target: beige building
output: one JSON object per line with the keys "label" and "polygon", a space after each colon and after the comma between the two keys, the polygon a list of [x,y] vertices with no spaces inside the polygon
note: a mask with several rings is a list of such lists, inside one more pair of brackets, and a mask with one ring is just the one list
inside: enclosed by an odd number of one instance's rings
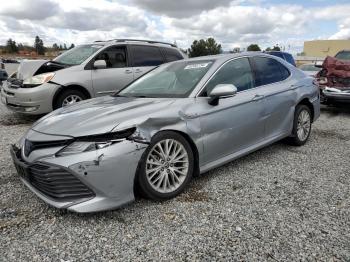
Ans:
{"label": "beige building", "polygon": [[346,49],[350,50],[350,40],[315,40],[313,41],[308,41],[304,42],[304,49],[303,54],[304,56],[313,57],[321,57],[332,56],[336,55],[336,53],[342,50]]}

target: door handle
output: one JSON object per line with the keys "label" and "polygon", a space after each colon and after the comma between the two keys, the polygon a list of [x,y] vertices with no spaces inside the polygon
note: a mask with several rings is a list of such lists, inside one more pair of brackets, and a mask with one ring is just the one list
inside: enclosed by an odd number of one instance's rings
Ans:
{"label": "door handle", "polygon": [[255,95],[252,99],[252,101],[258,101],[264,98],[264,95],[255,94]]}
{"label": "door handle", "polygon": [[131,74],[132,72],[132,70],[128,69],[126,69],[125,72],[127,74]]}

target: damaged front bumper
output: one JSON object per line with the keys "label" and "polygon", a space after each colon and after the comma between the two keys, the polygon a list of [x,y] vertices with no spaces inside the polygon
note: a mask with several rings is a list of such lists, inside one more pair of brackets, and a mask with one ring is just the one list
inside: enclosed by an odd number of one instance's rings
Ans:
{"label": "damaged front bumper", "polygon": [[62,157],[56,157],[52,152],[56,152],[62,148],[41,149],[33,152],[30,157],[25,157],[24,152],[24,146],[18,147],[12,145],[11,153],[17,172],[25,185],[40,198],[47,203],[57,208],[67,209],[71,211],[82,213],[93,212],[117,208],[134,200],[134,180],[139,161],[147,145],[134,142],[135,141],[125,140],[112,146],[94,151],[81,153]]}
{"label": "damaged front bumper", "polygon": [[326,87],[321,89],[321,94],[323,102],[335,102],[346,103],[350,103],[350,88],[346,89],[342,88],[328,87]]}

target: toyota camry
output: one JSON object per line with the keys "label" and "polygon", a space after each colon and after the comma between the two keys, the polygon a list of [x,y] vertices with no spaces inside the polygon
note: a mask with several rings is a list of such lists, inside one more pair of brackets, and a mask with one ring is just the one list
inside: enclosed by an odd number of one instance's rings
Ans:
{"label": "toyota camry", "polygon": [[24,184],[40,198],[52,206],[78,212],[93,212],[120,207],[134,200],[136,191],[145,197],[155,200],[166,200],[177,196],[185,189],[192,177],[224,164],[244,155],[282,139],[286,139],[293,145],[300,146],[306,143],[311,133],[312,123],[320,116],[319,90],[311,78],[280,58],[257,52],[203,57],[178,61],[162,65],[127,86],[116,94],[84,101],[57,110],[38,120],[16,144],[12,145],[11,152],[17,171]]}

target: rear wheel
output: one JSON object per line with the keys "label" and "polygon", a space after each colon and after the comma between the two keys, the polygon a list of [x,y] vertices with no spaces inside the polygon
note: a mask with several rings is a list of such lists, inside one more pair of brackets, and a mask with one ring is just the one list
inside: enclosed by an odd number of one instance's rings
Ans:
{"label": "rear wheel", "polygon": [[292,135],[289,139],[290,143],[294,145],[299,146],[304,145],[307,141],[310,135],[311,131],[312,124],[311,117],[311,111],[309,107],[305,105],[298,105],[295,111],[293,128]]}
{"label": "rear wheel", "polygon": [[142,156],[137,177],[137,184],[141,194],[146,197],[156,200],[163,200],[172,198],[180,194],[184,189],[186,187],[192,176],[194,167],[194,157],[190,146],[186,139],[176,132],[165,131],[158,134],[152,139],[151,143]]}
{"label": "rear wheel", "polygon": [[86,95],[82,92],[79,90],[73,89],[71,90],[65,90],[61,93],[58,96],[54,104],[54,109],[56,109],[70,105],[81,101],[87,99]]}

